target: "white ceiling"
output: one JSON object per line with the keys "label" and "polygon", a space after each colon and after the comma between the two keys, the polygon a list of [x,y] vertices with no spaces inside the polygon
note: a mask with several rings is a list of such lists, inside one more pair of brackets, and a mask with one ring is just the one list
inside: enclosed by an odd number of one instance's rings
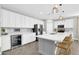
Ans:
{"label": "white ceiling", "polygon": [[53,14],[52,12],[53,4],[3,4],[2,7],[8,9],[13,10],[13,11],[21,13],[25,15],[30,16],[36,18],[45,20],[43,19],[47,20],[48,19],[57,19],[60,14],[64,16],[65,17],[67,17],[79,15],[79,4],[63,4],[62,7],[63,11],[64,9],[64,13],[61,13],[61,12],[58,14]]}

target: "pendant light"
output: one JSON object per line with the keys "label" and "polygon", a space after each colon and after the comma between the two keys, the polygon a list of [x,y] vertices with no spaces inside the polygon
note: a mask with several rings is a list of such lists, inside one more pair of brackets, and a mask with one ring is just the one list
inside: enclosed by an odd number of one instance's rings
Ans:
{"label": "pendant light", "polygon": [[63,16],[59,16],[59,18],[57,19],[63,20],[65,18]]}
{"label": "pendant light", "polygon": [[53,13],[54,15],[58,15],[59,13],[59,15],[58,19],[61,20],[65,19],[64,18],[62,14],[64,13],[64,11],[62,7],[62,4],[54,4],[53,7]]}
{"label": "pendant light", "polygon": [[59,10],[62,5],[63,4],[54,4],[53,7],[53,12],[54,14],[59,12]]}
{"label": "pendant light", "polygon": [[54,4],[53,11],[54,15],[56,12],[57,14],[59,10],[58,9],[58,4]]}

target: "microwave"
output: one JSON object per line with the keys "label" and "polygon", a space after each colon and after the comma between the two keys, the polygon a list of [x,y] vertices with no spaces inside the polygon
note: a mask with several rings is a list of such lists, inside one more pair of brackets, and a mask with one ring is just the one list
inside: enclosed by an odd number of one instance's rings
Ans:
{"label": "microwave", "polygon": [[58,28],[64,28],[64,25],[58,25]]}

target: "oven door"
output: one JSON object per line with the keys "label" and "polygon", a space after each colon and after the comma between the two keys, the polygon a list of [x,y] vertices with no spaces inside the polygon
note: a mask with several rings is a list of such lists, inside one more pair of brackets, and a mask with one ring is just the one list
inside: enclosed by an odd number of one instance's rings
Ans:
{"label": "oven door", "polygon": [[16,46],[21,45],[21,35],[12,35],[11,38],[11,47],[12,47]]}

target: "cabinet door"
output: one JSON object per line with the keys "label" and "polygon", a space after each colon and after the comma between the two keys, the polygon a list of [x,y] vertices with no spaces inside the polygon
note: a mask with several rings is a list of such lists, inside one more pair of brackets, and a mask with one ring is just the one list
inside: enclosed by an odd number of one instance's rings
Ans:
{"label": "cabinet door", "polygon": [[35,34],[33,33],[29,34],[24,34],[22,37],[22,45],[25,44],[35,41]]}
{"label": "cabinet door", "polygon": [[16,13],[15,14],[15,27],[21,27],[21,15],[20,15]]}
{"label": "cabinet door", "polygon": [[46,27],[47,33],[53,33],[53,21],[51,20],[47,20],[46,23]]}
{"label": "cabinet door", "polygon": [[26,28],[27,27],[27,23],[26,18],[25,16],[22,16],[21,22],[21,26],[24,28]]}
{"label": "cabinet door", "polygon": [[32,24],[31,19],[29,17],[25,17],[25,20],[24,24],[25,22],[25,27],[28,28],[33,28],[31,24]]}
{"label": "cabinet door", "polygon": [[34,22],[35,22],[33,18],[29,17],[28,19],[29,25],[30,28],[34,28]]}
{"label": "cabinet door", "polygon": [[1,22],[1,26],[4,27],[19,27],[32,28],[34,27],[34,24],[38,24],[42,23],[41,20],[39,20],[29,17],[21,15],[17,13],[12,12],[4,9],[2,9],[2,17],[0,18],[2,18]]}
{"label": "cabinet door", "polygon": [[64,25],[65,24],[64,21],[60,20],[62,21],[54,21],[54,28],[57,28],[59,24],[60,25]]}
{"label": "cabinet door", "polygon": [[1,36],[0,38],[0,49],[1,47]]}
{"label": "cabinet door", "polygon": [[36,39],[35,33],[31,33],[30,35],[29,33],[29,42],[35,41]]}
{"label": "cabinet door", "polygon": [[24,26],[27,27],[29,26],[29,18],[25,16],[24,19],[25,19],[24,22]]}
{"label": "cabinet door", "polygon": [[9,14],[8,18],[7,21],[8,19],[8,23],[9,25],[7,26],[11,27],[15,27],[15,13],[10,11],[8,14]]}
{"label": "cabinet door", "polygon": [[53,23],[51,22],[47,22],[47,33],[53,33]]}
{"label": "cabinet door", "polygon": [[65,20],[65,28],[73,28],[74,24],[73,26],[73,19],[67,19],[69,20]]}
{"label": "cabinet door", "polygon": [[8,17],[8,12],[6,10],[2,10],[2,15],[1,19],[2,17],[1,21],[2,19],[1,23],[1,27],[8,27],[8,22],[7,24],[8,20],[7,21]]}
{"label": "cabinet door", "polygon": [[29,35],[28,34],[24,34],[22,37],[22,45],[29,43]]}
{"label": "cabinet door", "polygon": [[32,20],[34,20],[34,24],[39,24],[38,20],[34,19]]}
{"label": "cabinet door", "polygon": [[25,27],[32,28],[34,28],[34,24],[35,22],[33,18],[29,17],[25,17],[25,21],[24,24],[25,22]]}
{"label": "cabinet door", "polygon": [[24,28],[25,28],[25,16],[21,15],[20,24],[21,22],[21,27]]}
{"label": "cabinet door", "polygon": [[0,56],[1,54],[1,36],[0,38]]}
{"label": "cabinet door", "polygon": [[15,27],[15,15],[14,17],[15,14],[13,12],[2,9],[2,13],[1,20],[1,26],[4,27]]}
{"label": "cabinet door", "polygon": [[1,50],[4,51],[9,50],[11,47],[10,36],[2,36],[1,39],[1,43],[2,47],[1,45]]}
{"label": "cabinet door", "polygon": [[41,20],[32,18],[34,19],[32,19],[33,21],[33,26],[35,24],[39,24],[44,25],[44,22]]}

